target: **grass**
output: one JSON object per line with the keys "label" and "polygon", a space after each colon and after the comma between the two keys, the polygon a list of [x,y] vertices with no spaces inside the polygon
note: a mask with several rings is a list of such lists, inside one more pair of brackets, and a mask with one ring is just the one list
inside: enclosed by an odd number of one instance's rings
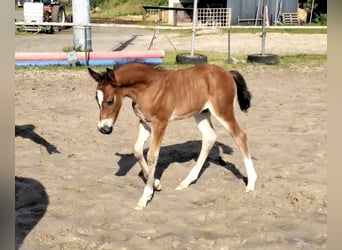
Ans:
{"label": "grass", "polygon": [[[312,65],[325,63],[327,60],[327,54],[298,54],[296,55],[278,55],[279,62],[275,65],[266,65],[270,67],[287,68],[291,66]],[[201,54],[206,55],[208,59],[208,63],[211,63],[219,65],[225,68],[240,68],[247,67],[251,65],[258,65],[256,64],[246,63],[247,55],[233,55],[231,56],[238,60],[237,64],[228,63],[228,57],[227,53],[214,52],[204,51],[196,51],[195,54]],[[177,51],[166,50],[163,60],[162,66],[166,68],[178,68],[189,67],[189,65],[183,65],[177,64],[175,60],[177,53],[190,53],[187,51]]]}
{"label": "grass", "polygon": [[[289,28],[285,28],[280,26],[278,27],[266,28],[266,33],[278,33],[299,34],[327,34],[327,28],[317,28],[313,29],[299,28],[293,29]],[[250,27],[246,28],[232,27],[230,30],[231,34],[237,34],[241,33],[252,34],[261,34],[263,28],[259,27]],[[170,33],[176,33],[180,36],[191,36],[192,31],[191,28],[187,29],[167,29],[167,28],[162,30],[163,32]],[[213,33],[227,33],[227,28],[219,28],[215,29],[197,29],[196,32],[196,36],[201,36],[202,34],[206,34],[206,32],[202,32],[202,30],[204,30],[208,31],[208,30]]]}
{"label": "grass", "polygon": [[[327,54],[308,54],[286,55],[279,55],[279,60],[278,64],[272,65],[267,65],[250,63],[246,63],[247,55],[231,55],[239,61],[238,63],[234,64],[228,63],[228,57],[226,53],[213,52],[203,51],[196,51],[195,55],[196,54],[205,54],[208,58],[208,63],[216,64],[221,66],[225,68],[234,69],[242,69],[248,67],[254,67],[263,66],[276,69],[279,68],[288,68],[292,66],[300,67],[303,66],[313,66],[323,64],[327,62]],[[189,67],[192,65],[184,65],[176,63],[176,57],[177,53],[188,53],[188,51],[183,51],[165,50],[165,56],[159,66],[166,68],[174,69]],[[68,66],[51,65],[42,67],[38,66],[24,66],[16,67],[16,70],[38,69],[42,70],[86,70],[87,67],[85,65],[77,66],[78,67]],[[111,67],[111,65],[106,66],[90,66],[97,70],[101,70],[107,67]]]}
{"label": "grass", "polygon": [[67,46],[63,48],[63,52],[70,52],[72,51],[81,52],[83,51],[81,47],[82,46],[77,46],[77,47],[74,45],[70,45],[68,46]]}
{"label": "grass", "polygon": [[[318,27],[313,29],[309,29],[304,27],[289,28],[285,28],[281,26],[277,26],[277,27],[272,26],[272,28],[266,28],[266,33],[280,33],[299,34],[327,34],[327,28],[322,28]],[[261,27],[257,27],[255,28],[243,28],[245,29],[239,28],[233,28],[231,29],[231,33],[261,33]]]}
{"label": "grass", "polygon": [[327,54],[297,54],[295,55],[282,55],[278,58],[280,59],[279,66],[284,67],[286,67],[294,65],[300,65],[317,64],[326,63],[327,61]]}

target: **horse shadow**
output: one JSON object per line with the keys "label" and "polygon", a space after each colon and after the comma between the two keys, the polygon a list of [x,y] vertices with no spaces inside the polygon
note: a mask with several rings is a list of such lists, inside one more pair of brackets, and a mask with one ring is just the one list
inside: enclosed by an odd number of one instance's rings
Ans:
{"label": "horse shadow", "polygon": [[137,35],[133,35],[131,38],[125,41],[120,43],[120,45],[112,50],[113,51],[121,51],[123,50],[134,41],[137,37]]}
{"label": "horse shadow", "polygon": [[[161,179],[163,173],[171,164],[176,162],[180,163],[184,163],[193,160],[197,160],[201,147],[201,140],[195,141],[189,141],[184,143],[165,146],[161,147],[160,149],[158,161],[156,169],[155,178]],[[225,161],[219,153],[222,153],[230,155],[234,152],[232,148],[224,144],[216,141],[206,160],[203,166],[199,175],[198,179],[192,183],[193,185],[197,181],[208,167],[213,163],[222,167],[228,170],[237,178],[243,180],[247,186],[247,177],[242,174],[235,166],[234,164]],[[123,176],[127,174],[135,165],[137,161],[132,153],[128,154],[124,154],[116,153],[117,156],[121,156],[118,162],[119,170],[114,174],[117,176]],[[144,180],[142,181],[147,182],[143,176],[142,171],[138,175]],[[147,150],[149,149],[144,149],[144,155],[146,158]]]}
{"label": "horse shadow", "polygon": [[49,199],[48,195],[45,190],[44,186],[38,181],[34,179],[30,178],[19,177],[15,176],[15,248],[16,250],[20,248],[23,242],[26,237],[30,232],[37,224],[44,215],[47,209],[49,203]]}
{"label": "horse shadow", "polygon": [[32,141],[45,147],[47,151],[49,154],[60,153],[56,146],[50,143],[41,136],[34,131],[35,127],[33,124],[27,124],[23,125],[15,125],[15,137],[20,136],[23,138],[27,138],[32,140]]}

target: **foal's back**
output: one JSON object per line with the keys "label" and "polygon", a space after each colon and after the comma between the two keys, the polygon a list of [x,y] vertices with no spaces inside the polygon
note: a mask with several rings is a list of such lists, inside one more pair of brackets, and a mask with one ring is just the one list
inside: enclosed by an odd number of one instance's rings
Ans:
{"label": "foal's back", "polygon": [[208,64],[201,64],[185,69],[160,71],[159,77],[161,78],[158,84],[164,85],[165,91],[165,103],[168,102],[167,106],[173,106],[172,118],[177,119],[194,115],[199,112],[210,107],[219,107],[227,111],[227,107],[233,104],[236,91],[234,79],[230,73],[219,66]]}
{"label": "foal's back", "polygon": [[[177,119],[196,114],[210,105],[219,103],[226,107],[233,103],[236,90],[233,76],[226,70],[216,65],[210,64],[200,64],[189,68],[172,70],[153,67],[152,65],[140,63],[131,63],[122,66],[115,71],[115,75],[119,85],[133,85],[137,83],[140,85],[144,85],[148,88],[143,88],[139,91],[142,98],[148,97],[154,100],[153,103],[157,104],[159,108],[162,108],[167,113]],[[142,93],[142,89],[148,91],[148,93]]]}
{"label": "foal's back", "polygon": [[184,99],[190,98],[200,99],[203,103],[203,101],[207,101],[211,98],[215,96],[220,96],[223,98],[228,98],[227,94],[231,94],[234,97],[236,90],[235,82],[233,76],[226,70],[216,65],[208,64],[199,64],[201,65],[196,65],[190,68],[173,71],[175,72],[169,71],[168,72],[169,77],[167,77],[170,87],[176,88],[178,93],[179,99]]}
{"label": "foal's back", "polygon": [[185,69],[178,69],[174,70],[158,68],[148,64],[142,63],[130,63],[120,66],[115,72],[118,81],[122,84],[127,85],[132,82],[159,84],[166,84],[179,89],[186,88],[184,89],[200,88],[216,89],[220,84],[226,87],[233,86],[234,88],[234,80],[231,74],[226,70],[219,66],[212,64],[201,64]]}
{"label": "foal's back", "polygon": [[230,86],[234,86],[234,80],[231,74],[226,70],[219,66],[212,64],[200,64],[189,68],[176,70],[169,70],[167,74],[173,75],[174,84],[179,84],[185,87],[189,86],[189,88],[195,87],[196,88],[200,87],[205,88],[209,90],[215,89],[220,86],[225,86],[226,88]]}

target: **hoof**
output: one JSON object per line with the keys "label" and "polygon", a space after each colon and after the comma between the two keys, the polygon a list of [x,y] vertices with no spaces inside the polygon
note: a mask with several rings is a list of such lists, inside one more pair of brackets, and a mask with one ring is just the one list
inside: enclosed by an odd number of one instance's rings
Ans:
{"label": "hoof", "polygon": [[254,191],[254,187],[249,187],[247,186],[245,190],[246,193]]}
{"label": "hoof", "polygon": [[145,208],[146,207],[146,203],[145,205],[142,201],[139,200],[134,209],[137,210],[141,210]]}
{"label": "hoof", "polygon": [[245,192],[255,191],[254,190],[255,188],[256,178],[249,178],[248,181],[247,186]]}
{"label": "hoof", "polygon": [[174,189],[177,190],[182,190],[188,187],[187,186],[187,185],[180,183],[182,184],[180,184]]}
{"label": "hoof", "polygon": [[160,191],[161,191],[162,188],[161,183],[159,179],[156,179],[154,183],[154,186],[155,190]]}

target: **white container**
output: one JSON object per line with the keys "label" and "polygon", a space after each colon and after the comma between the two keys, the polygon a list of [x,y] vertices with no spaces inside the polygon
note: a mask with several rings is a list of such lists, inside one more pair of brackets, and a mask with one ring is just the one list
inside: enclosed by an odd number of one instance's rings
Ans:
{"label": "white container", "polygon": [[23,7],[24,9],[24,21],[27,22],[43,22],[43,3],[39,2],[25,2]]}

